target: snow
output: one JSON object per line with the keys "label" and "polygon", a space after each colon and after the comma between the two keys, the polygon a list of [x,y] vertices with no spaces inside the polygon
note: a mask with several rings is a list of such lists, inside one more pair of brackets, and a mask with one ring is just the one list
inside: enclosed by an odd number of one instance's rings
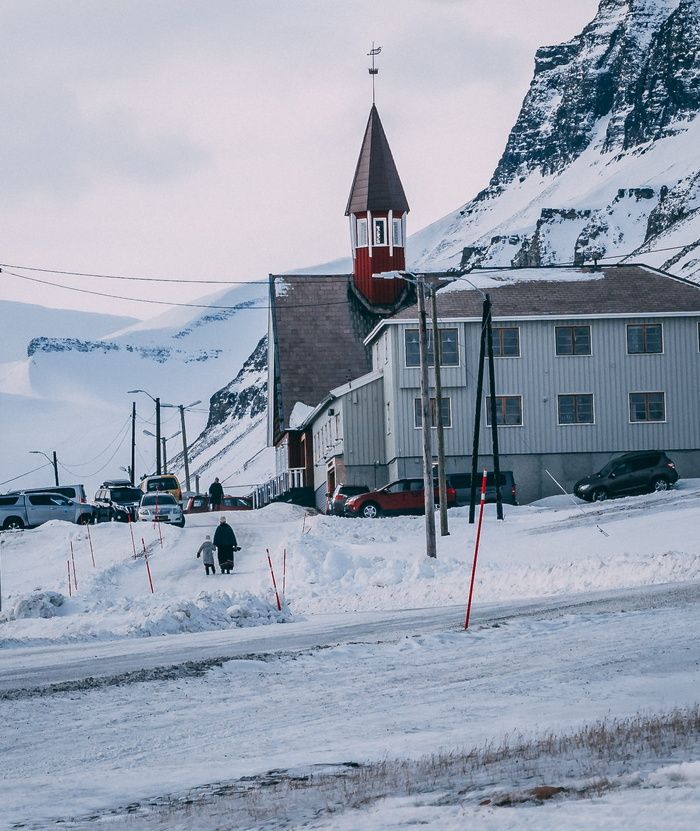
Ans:
{"label": "snow", "polygon": [[296,429],[302,426],[307,417],[313,412],[315,408],[299,401],[295,403],[289,418],[289,427],[292,429]]}
{"label": "snow", "polygon": [[514,270],[506,269],[502,272],[484,274],[478,273],[471,274],[466,278],[459,278],[449,283],[439,290],[441,294],[446,293],[472,290],[477,288],[487,292],[506,284],[515,283],[540,281],[551,282],[587,282],[605,278],[602,272],[594,272],[571,268],[544,269],[540,268],[523,268]]}
{"label": "snow", "polygon": [[[694,705],[700,680],[696,636],[700,616],[700,481],[682,480],[673,491],[590,505],[555,496],[534,505],[506,508],[505,522],[487,505],[470,632],[461,631],[475,533],[463,509],[449,510],[451,536],[438,539],[438,560],[425,558],[421,517],[358,520],[312,515],[288,503],[228,515],[241,546],[233,575],[206,576],[195,552],[219,515],[188,515],[185,529],[156,528],[148,522],[133,525],[137,549],[147,546],[156,593],[150,594],[143,555],[134,559],[130,526],[114,523],[85,528],[54,521],[32,531],[0,533],[4,614],[0,626],[0,716],[4,724],[3,821],[41,827],[74,817],[77,829],[102,819],[112,827],[131,827],[120,805],[140,802],[139,827],[188,828],[191,814],[160,817],[150,799],[203,786],[203,811],[215,809],[213,783],[288,769],[402,758],[483,745],[514,732],[532,736],[575,729],[595,721]],[[393,792],[361,809],[322,815],[309,803],[299,809],[311,829],[388,828],[424,821],[447,830],[472,819],[482,828],[530,827],[603,827],[612,815],[633,818],[663,803],[679,829],[700,803],[697,758],[678,749],[672,759],[648,758],[637,777],[596,798],[555,800],[541,807],[484,808],[473,796],[445,799],[428,787],[412,796]],[[67,598],[67,562],[73,542],[79,591]],[[278,613],[267,560],[269,549],[283,608]],[[20,692],[53,683],[54,692]],[[205,816],[198,828],[221,827]]]}

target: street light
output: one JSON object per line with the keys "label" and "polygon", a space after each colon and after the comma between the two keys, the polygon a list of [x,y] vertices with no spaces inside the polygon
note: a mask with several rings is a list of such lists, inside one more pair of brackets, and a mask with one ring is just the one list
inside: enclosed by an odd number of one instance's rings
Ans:
{"label": "street light", "polygon": [[128,394],[132,394],[141,393],[145,394],[154,401],[155,405],[156,419],[156,432],[155,436],[156,440],[156,475],[161,475],[161,444],[160,440],[161,436],[160,401],[160,397],[155,397],[143,389],[135,389],[127,391]]}
{"label": "street light", "polygon": [[186,486],[186,490],[190,492],[190,478],[188,452],[185,421],[185,411],[201,403],[200,399],[187,405],[179,405],[164,403],[160,406],[170,408],[177,408],[180,410],[182,439],[183,445],[183,452]]}
{"label": "street light", "polygon": [[[168,437],[161,437],[160,442],[162,445],[163,469],[163,473],[167,475],[167,441],[175,437],[181,433],[178,431],[172,435]],[[144,429],[143,433],[151,437],[156,438],[155,434],[149,431]]]}
{"label": "street light", "polygon": [[36,454],[43,455],[52,466],[53,466],[55,478],[55,484],[57,488],[59,485],[58,465],[56,451],[52,453],[53,458],[50,458],[45,452],[41,451],[34,450],[28,452],[31,454]]}

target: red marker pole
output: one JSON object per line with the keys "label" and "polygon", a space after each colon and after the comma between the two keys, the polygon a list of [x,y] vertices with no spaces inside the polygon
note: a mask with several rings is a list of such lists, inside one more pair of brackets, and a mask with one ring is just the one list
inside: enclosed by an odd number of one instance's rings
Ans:
{"label": "red marker pole", "polygon": [[483,471],[480,500],[480,509],[473,559],[473,563],[469,593],[468,601],[465,620],[464,629],[468,629],[470,618],[471,609],[477,562],[485,502],[485,498],[487,475],[486,468]]}
{"label": "red marker pole", "polygon": [[142,542],[145,562],[151,593],[154,593],[154,589],[150,567],[148,559],[147,549],[146,548],[144,539],[142,537]]}
{"label": "red marker pole", "polygon": [[89,525],[86,525],[86,527],[89,543],[92,561],[93,567],[94,569],[96,566],[93,545],[91,539],[91,535]]}
{"label": "red marker pole", "polygon": [[70,542],[71,560],[73,572],[73,577],[74,587],[77,594],[78,589],[77,578],[74,557],[74,552],[72,539]]}
{"label": "red marker pole", "polygon": [[71,574],[70,567],[70,561],[71,560],[67,559],[67,565],[68,581],[69,597],[72,597]]}
{"label": "red marker pole", "polygon": [[129,527],[131,534],[132,545],[133,551],[133,558],[136,559],[137,557],[137,553],[136,551],[134,535],[132,523],[131,515],[130,513],[128,521]]}
{"label": "red marker pole", "polygon": [[271,559],[269,549],[266,549],[269,566],[271,574],[273,587],[275,594],[278,611],[282,611],[282,608],[278,592],[277,590],[275,577]]}

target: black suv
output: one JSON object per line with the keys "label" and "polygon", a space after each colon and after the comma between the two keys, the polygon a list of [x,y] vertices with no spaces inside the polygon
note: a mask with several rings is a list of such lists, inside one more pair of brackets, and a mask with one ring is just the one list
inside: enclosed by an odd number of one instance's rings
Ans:
{"label": "black suv", "polygon": [[602,501],[610,497],[646,492],[664,491],[670,488],[679,478],[674,462],[670,460],[663,451],[638,451],[626,453],[612,459],[596,474],[583,478],[576,482],[573,492],[578,497],[587,501]]}
{"label": "black suv", "polygon": [[347,485],[341,484],[336,487],[332,494],[327,494],[326,513],[330,515],[336,515],[343,516],[345,504],[349,497],[367,493],[370,491],[369,487],[365,485]]}
{"label": "black suv", "polygon": [[96,493],[94,501],[96,522],[113,521],[119,521],[124,522],[136,520],[138,507],[143,493],[139,488],[135,487],[127,480],[106,481]]}

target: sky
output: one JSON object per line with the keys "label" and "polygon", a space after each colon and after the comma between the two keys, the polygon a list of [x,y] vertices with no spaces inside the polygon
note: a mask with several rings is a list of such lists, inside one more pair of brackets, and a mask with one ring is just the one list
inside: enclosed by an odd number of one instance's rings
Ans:
{"label": "sky", "polygon": [[[530,82],[536,47],[571,39],[594,16],[599,0],[199,0],[5,0],[0,8],[3,129],[0,133],[0,263],[73,271],[194,280],[260,280],[270,273],[313,265],[349,255],[349,235],[344,210],[371,102],[368,52],[373,42],[380,46],[377,104],[410,205],[409,234],[463,205],[488,183]],[[27,282],[5,273],[0,276],[0,299],[146,318],[164,311],[162,306],[108,299]],[[210,286],[118,282],[100,279],[34,274],[50,282],[168,302],[187,302],[211,292]]]}

